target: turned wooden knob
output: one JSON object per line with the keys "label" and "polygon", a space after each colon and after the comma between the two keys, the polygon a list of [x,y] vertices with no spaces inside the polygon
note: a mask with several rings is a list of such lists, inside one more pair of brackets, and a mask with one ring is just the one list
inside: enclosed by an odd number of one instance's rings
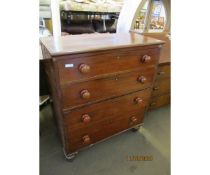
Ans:
{"label": "turned wooden knob", "polygon": [[86,135],[82,137],[83,143],[84,144],[89,144],[90,142],[90,137],[87,135]]}
{"label": "turned wooden knob", "polygon": [[135,103],[137,104],[141,104],[143,101],[140,97],[136,97],[134,100]]}
{"label": "turned wooden knob", "polygon": [[90,98],[90,92],[87,90],[82,90],[80,94],[82,95],[80,96],[84,99],[86,99]]}
{"label": "turned wooden knob", "polygon": [[148,55],[144,55],[141,59],[142,63],[146,63],[150,62],[151,58],[152,57]]}
{"label": "turned wooden knob", "polygon": [[134,116],[130,118],[133,123],[136,123],[137,122],[137,118]]}
{"label": "turned wooden knob", "polygon": [[146,78],[143,76],[139,76],[137,80],[141,83],[145,83],[146,82]]}
{"label": "turned wooden knob", "polygon": [[85,115],[82,115],[82,122],[87,123],[89,123],[91,121],[91,117],[87,114],[83,114]]}
{"label": "turned wooden knob", "polygon": [[86,64],[80,64],[79,69],[81,73],[88,73],[90,70],[90,66]]}

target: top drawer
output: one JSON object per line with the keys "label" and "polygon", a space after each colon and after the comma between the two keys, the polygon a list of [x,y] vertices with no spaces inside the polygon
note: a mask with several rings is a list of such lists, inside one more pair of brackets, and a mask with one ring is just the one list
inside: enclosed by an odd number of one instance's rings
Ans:
{"label": "top drawer", "polygon": [[82,55],[80,56],[72,56],[66,59],[58,61],[59,76],[61,85],[72,81],[76,81],[85,79],[93,77],[97,77],[104,74],[110,74],[114,73],[138,68],[148,66],[152,66],[156,64],[158,60],[159,48],[155,48],[151,49],[144,50],[126,51],[109,51],[102,54],[99,53],[91,56]]}

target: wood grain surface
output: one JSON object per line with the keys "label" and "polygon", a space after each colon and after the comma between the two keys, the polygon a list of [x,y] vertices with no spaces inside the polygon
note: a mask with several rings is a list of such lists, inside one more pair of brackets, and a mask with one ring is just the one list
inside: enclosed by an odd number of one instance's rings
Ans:
{"label": "wood grain surface", "polygon": [[138,46],[155,45],[162,44],[165,42],[160,40],[159,40],[148,37],[142,36],[138,34],[134,33],[118,33],[113,34],[105,33],[103,34],[93,34],[71,35],[63,36],[55,38],[51,36],[49,37],[44,37],[40,39],[40,40],[47,49],[52,56],[65,55],[73,54],[78,53],[95,51],[100,50],[104,50],[121,48]]}
{"label": "wood grain surface", "polygon": [[164,94],[164,95],[153,97],[151,98],[150,103],[149,109],[154,109],[165,105],[170,104],[170,94]]}
{"label": "wood grain surface", "polygon": [[163,65],[158,65],[158,68],[157,75],[156,79],[169,78],[171,73],[169,72],[171,72],[171,68],[170,64],[165,64]]}
{"label": "wood grain surface", "polygon": [[161,79],[155,82],[152,89],[153,89],[152,93],[152,97],[157,96],[164,94],[166,94],[170,93],[170,78],[163,78],[165,79]]}
{"label": "wood grain surface", "polygon": [[[155,67],[148,67],[150,68],[136,70],[131,72],[126,73],[116,74],[116,75],[89,81],[84,81],[84,82],[69,84],[71,85],[62,86],[62,105],[64,109],[73,108],[71,107],[79,106],[84,104],[91,103],[98,100],[104,100],[109,98],[118,96],[131,92],[143,89],[145,89],[152,86],[153,81],[155,73]],[[83,98],[81,94],[82,90],[87,90],[90,94],[89,98]],[[143,83],[139,82],[138,79],[140,77],[145,77],[146,81]]]}
{"label": "wood grain surface", "polygon": [[[145,109],[148,105],[151,91],[151,89],[146,89],[148,90],[141,91],[120,97],[112,99],[106,101],[81,108],[74,110],[65,116],[65,122],[68,129],[68,138],[70,142],[70,147],[71,151],[87,146],[86,144],[83,144],[82,139],[83,136],[86,135],[90,136],[90,145],[113,134],[121,131],[136,125],[142,122],[143,120]],[[83,114],[87,114],[91,117],[91,121],[88,123],[84,123],[81,118]],[[135,102],[135,98],[140,97],[143,101],[139,104]],[[132,118],[137,119],[132,121]]]}
{"label": "wood grain surface", "polygon": [[[74,58],[74,56],[71,56],[71,58],[62,60],[58,60],[57,62],[59,70],[60,80],[61,85],[66,85],[64,84],[70,83],[74,81],[82,81],[85,79],[97,77],[102,76],[100,75],[106,76],[106,74],[114,74],[118,72],[128,71],[129,70],[141,68],[145,68],[147,66],[154,66],[157,62],[158,60],[159,50],[158,48],[148,49],[143,50],[139,48],[136,49],[138,50],[123,49],[119,52],[118,50],[103,52],[104,53],[99,53],[96,55],[83,55],[79,57]],[[81,64],[84,64],[89,66],[89,72],[85,73],[81,72],[79,68]],[[145,63],[141,61],[144,55],[148,55],[152,58],[151,59],[150,61]]]}
{"label": "wood grain surface", "polygon": [[[56,39],[49,37],[40,39],[43,52],[43,60],[51,89],[51,94],[53,101],[53,105],[57,122],[65,152],[67,155],[121,132],[138,125],[143,122],[145,112],[149,105],[155,74],[157,73],[157,67],[159,59],[160,47],[164,42],[159,40],[133,33],[126,34],[114,34],[86,35],[64,36]],[[167,97],[160,99],[161,105],[169,99]],[[168,71],[168,68],[162,68],[162,71]],[[158,98],[154,98],[153,103]],[[159,79],[164,77],[167,73]]]}

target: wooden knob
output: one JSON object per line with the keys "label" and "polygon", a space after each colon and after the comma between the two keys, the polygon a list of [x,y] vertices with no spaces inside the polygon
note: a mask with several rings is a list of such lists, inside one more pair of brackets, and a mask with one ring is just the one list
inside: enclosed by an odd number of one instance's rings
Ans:
{"label": "wooden knob", "polygon": [[82,122],[87,123],[89,123],[91,121],[91,117],[87,114],[83,114],[85,115],[82,115]]}
{"label": "wooden knob", "polygon": [[141,83],[145,83],[146,82],[146,78],[143,76],[139,76],[137,80]]}
{"label": "wooden knob", "polygon": [[141,104],[143,101],[140,97],[136,97],[134,100],[135,103],[137,104]]}
{"label": "wooden knob", "polygon": [[82,95],[80,96],[84,99],[86,99],[90,98],[90,92],[87,90],[82,90],[80,94]]}
{"label": "wooden knob", "polygon": [[88,73],[90,70],[90,66],[86,64],[80,64],[79,69],[81,73]]}
{"label": "wooden knob", "polygon": [[83,143],[84,144],[89,144],[90,142],[90,137],[87,135],[86,135],[82,137]]}
{"label": "wooden knob", "polygon": [[141,59],[142,63],[146,63],[150,62],[151,58],[152,57],[148,55],[144,55]]}
{"label": "wooden knob", "polygon": [[134,116],[130,118],[133,123],[136,123],[137,122],[137,118]]}

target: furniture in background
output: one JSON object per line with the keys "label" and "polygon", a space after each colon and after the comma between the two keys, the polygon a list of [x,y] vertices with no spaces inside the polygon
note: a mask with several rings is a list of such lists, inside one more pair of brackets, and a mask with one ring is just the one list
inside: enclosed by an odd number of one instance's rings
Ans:
{"label": "furniture in background", "polygon": [[[43,67],[41,60],[39,63],[39,89],[40,103],[40,107],[44,105],[42,104],[46,104],[49,100],[49,87],[48,87],[46,75],[44,69],[44,65]],[[39,37],[44,37],[51,36],[51,35],[50,31],[46,28],[46,26],[44,18],[40,18],[39,21]],[[39,45],[39,54],[40,60],[43,58],[41,50],[41,48]]]}
{"label": "furniture in background", "polygon": [[[64,23],[63,30],[65,32],[69,32],[69,34],[74,34],[91,33],[96,32],[103,33],[105,32],[114,33],[116,32],[116,26],[118,17],[124,2],[121,0],[98,1],[93,0],[60,0],[59,5],[60,3],[60,9],[62,21]],[[46,25],[46,26],[52,33],[51,7],[50,9],[51,4],[51,0],[40,0],[39,5],[39,14],[40,18],[44,18]],[[65,25],[65,17],[67,13],[68,23],[68,25]],[[91,18],[93,19],[93,23],[92,24]],[[90,32],[90,26],[92,31],[93,32]]]}
{"label": "furniture in background", "polygon": [[45,29],[46,27],[48,31],[49,30],[52,34],[52,21],[51,19],[52,17],[50,3],[51,0],[39,0],[39,18],[44,20],[45,25]]}
{"label": "furniture in background", "polygon": [[[61,0],[60,3],[60,10],[73,11],[81,11],[98,12],[103,12],[118,13],[120,12],[122,7],[124,3],[124,0]],[[40,0],[42,1],[44,0]]]}
{"label": "furniture in background", "polygon": [[165,62],[161,60],[160,61],[158,67],[157,76],[156,74],[155,82],[152,89],[153,89],[152,95],[150,101],[150,109],[154,109],[165,105],[170,104],[170,62],[167,61]]}
{"label": "furniture in background", "polygon": [[44,58],[42,61],[45,66],[45,70],[49,81],[55,114],[61,138],[64,148],[64,153],[67,159],[71,159],[81,150],[107,138],[133,128],[136,131],[143,122],[145,112],[149,105],[152,88],[159,58],[160,48],[164,42],[133,33],[125,34],[96,34],[72,35],[61,37],[59,43],[56,44],[53,37],[41,38],[41,44]]}
{"label": "furniture in background", "polygon": [[165,32],[160,32],[162,33],[144,33],[141,35],[147,36],[164,41],[166,41],[165,42],[160,52],[160,57],[159,61],[157,74],[155,80],[155,84],[154,82],[152,96],[150,102],[150,109],[154,109],[165,105],[170,104],[170,73],[171,69],[170,62],[170,50],[171,52],[170,44],[171,46],[170,36],[169,34]]}
{"label": "furniture in background", "polygon": [[120,13],[100,12],[80,11],[66,11],[62,10],[61,13],[61,28],[62,32],[66,32],[70,34],[74,34],[93,33],[97,32],[100,33],[116,33],[116,29],[117,21],[119,14]]}

